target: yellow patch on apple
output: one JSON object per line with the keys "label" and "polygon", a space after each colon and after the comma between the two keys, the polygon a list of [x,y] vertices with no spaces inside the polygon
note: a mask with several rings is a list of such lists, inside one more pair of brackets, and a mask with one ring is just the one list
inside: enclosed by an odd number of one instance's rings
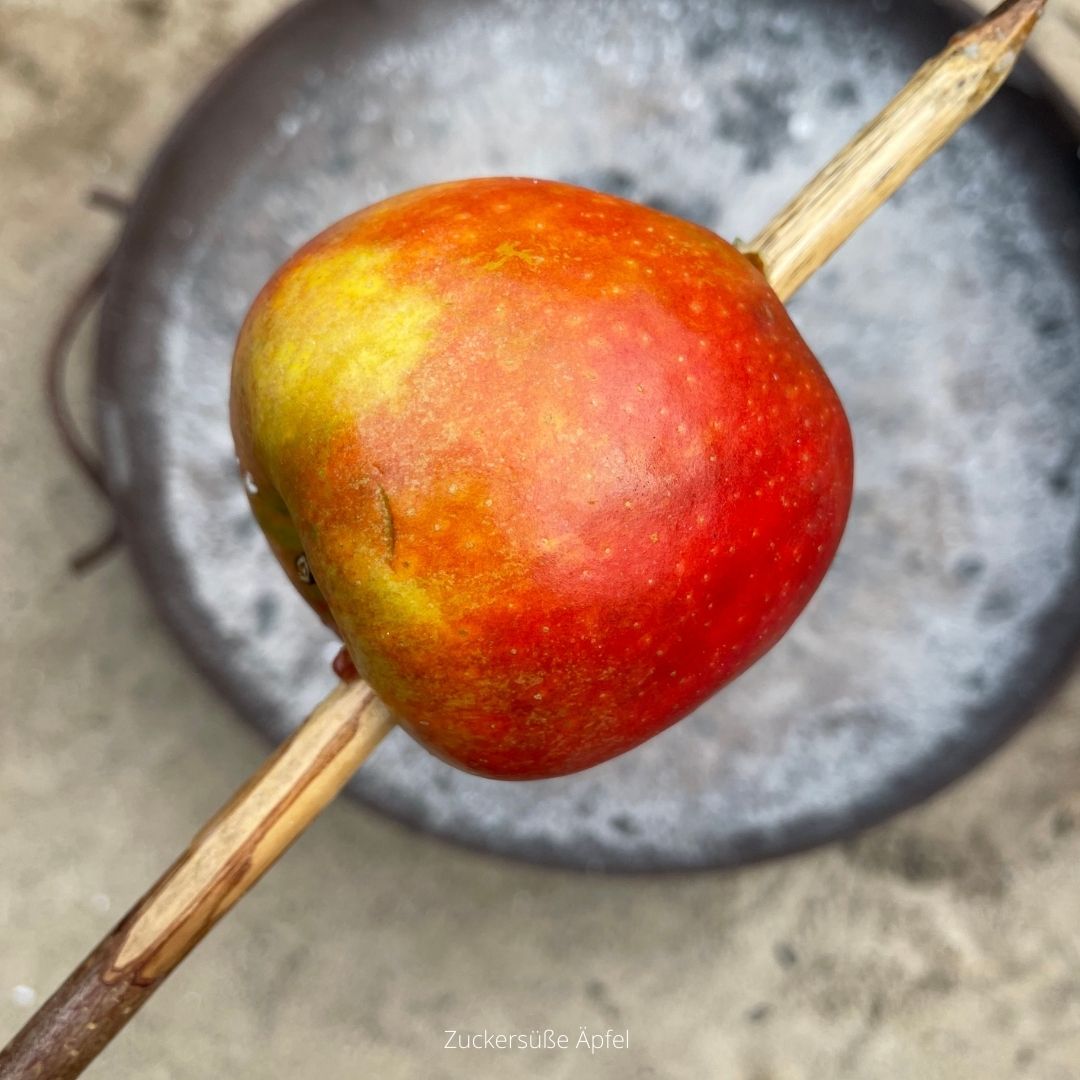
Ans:
{"label": "yellow patch on apple", "polygon": [[[332,417],[344,424],[355,423],[356,417],[399,396],[405,381],[427,349],[441,305],[419,287],[394,281],[387,271],[393,255],[384,249],[353,249],[316,252],[294,264],[271,285],[271,292],[246,331],[251,399],[257,413],[253,425],[267,460],[300,436],[311,438],[311,417]],[[307,407],[298,411],[297,402],[305,402]]]}

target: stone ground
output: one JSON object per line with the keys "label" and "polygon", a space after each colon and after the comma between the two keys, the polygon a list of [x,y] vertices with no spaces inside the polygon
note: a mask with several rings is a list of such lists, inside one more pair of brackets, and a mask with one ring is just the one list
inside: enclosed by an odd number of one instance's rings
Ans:
{"label": "stone ground", "polygon": [[[764,1080],[1080,1079],[1080,678],[1074,678],[1003,752],[947,793],[852,842],[735,873],[627,879],[571,874],[497,861],[404,830],[344,801],[331,808],[263,884],[204,942],[88,1076],[153,1080],[217,1077],[345,1078],[562,1077]],[[193,92],[238,43],[283,5],[277,0],[4,0],[0,7],[0,565],[0,688],[0,1042],[6,1038],[154,877],[267,750],[196,675],[157,620],[123,553],[81,578],[70,576],[65,559],[106,523],[106,512],[63,457],[47,424],[39,387],[41,353],[64,300],[113,235],[115,222],[83,204],[88,186],[131,191],[150,152]],[[575,1038],[582,1027],[630,1029],[629,1051],[443,1051],[444,1030],[555,1028]],[[1054,70],[1080,88],[1079,5],[1062,3],[1039,31]],[[87,399],[85,377],[74,381],[74,398]]]}

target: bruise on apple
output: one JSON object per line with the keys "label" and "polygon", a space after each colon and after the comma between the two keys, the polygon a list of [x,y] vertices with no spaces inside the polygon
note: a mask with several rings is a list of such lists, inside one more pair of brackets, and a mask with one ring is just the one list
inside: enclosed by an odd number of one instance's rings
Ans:
{"label": "bruise on apple", "polygon": [[[543,180],[487,179],[436,185],[390,199],[337,223],[294,255],[261,291],[241,331],[234,362],[232,416],[240,462],[256,481],[251,504],[278,558],[308,600],[341,634],[356,665],[417,739],[459,767],[496,778],[548,777],[588,767],[626,750],[675,722],[761,656],[789,626],[817,587],[836,550],[851,500],[852,452],[848,423],[832,386],[758,269],[727,243],[700,227],[609,195]],[[317,584],[300,582],[294,561],[303,552]]]}

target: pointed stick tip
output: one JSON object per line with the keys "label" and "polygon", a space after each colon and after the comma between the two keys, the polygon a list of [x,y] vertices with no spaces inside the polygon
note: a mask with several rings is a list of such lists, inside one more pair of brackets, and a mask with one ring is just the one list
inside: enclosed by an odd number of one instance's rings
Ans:
{"label": "pointed stick tip", "polygon": [[980,20],[954,35],[949,44],[962,46],[990,41],[1007,42],[1011,45],[1023,44],[1046,9],[1047,0],[1005,0]]}

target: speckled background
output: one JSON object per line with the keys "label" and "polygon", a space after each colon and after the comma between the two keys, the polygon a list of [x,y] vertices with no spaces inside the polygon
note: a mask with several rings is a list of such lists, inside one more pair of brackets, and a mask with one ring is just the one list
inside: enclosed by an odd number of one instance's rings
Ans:
{"label": "speckled background", "polygon": [[[757,1080],[1020,1077],[1067,1080],[1080,1074],[1080,686],[1075,678],[1003,752],[939,798],[856,841],[736,873],[615,880],[499,862],[403,829],[344,801],[330,809],[272,874],[200,948],[89,1075],[103,1077],[641,1077]],[[4,688],[0,756],[0,1039],[10,1032],[165,865],[201,822],[260,760],[266,747],[209,691],[161,628],[123,554],[81,579],[68,575],[65,558],[105,523],[103,510],[68,467],[46,425],[39,392],[39,357],[64,299],[112,236],[115,223],[83,206],[83,192],[94,183],[129,192],[158,139],[207,73],[281,4],[266,1],[7,2],[0,10],[0,478],[5,513],[0,521],[0,686]],[[547,1025],[575,1036],[581,1026],[630,1028],[631,1050],[600,1053],[442,1051],[443,1028],[518,1030]],[[1061,3],[1039,32],[1057,71],[1080,84],[1080,60],[1069,26],[1076,11]]]}

